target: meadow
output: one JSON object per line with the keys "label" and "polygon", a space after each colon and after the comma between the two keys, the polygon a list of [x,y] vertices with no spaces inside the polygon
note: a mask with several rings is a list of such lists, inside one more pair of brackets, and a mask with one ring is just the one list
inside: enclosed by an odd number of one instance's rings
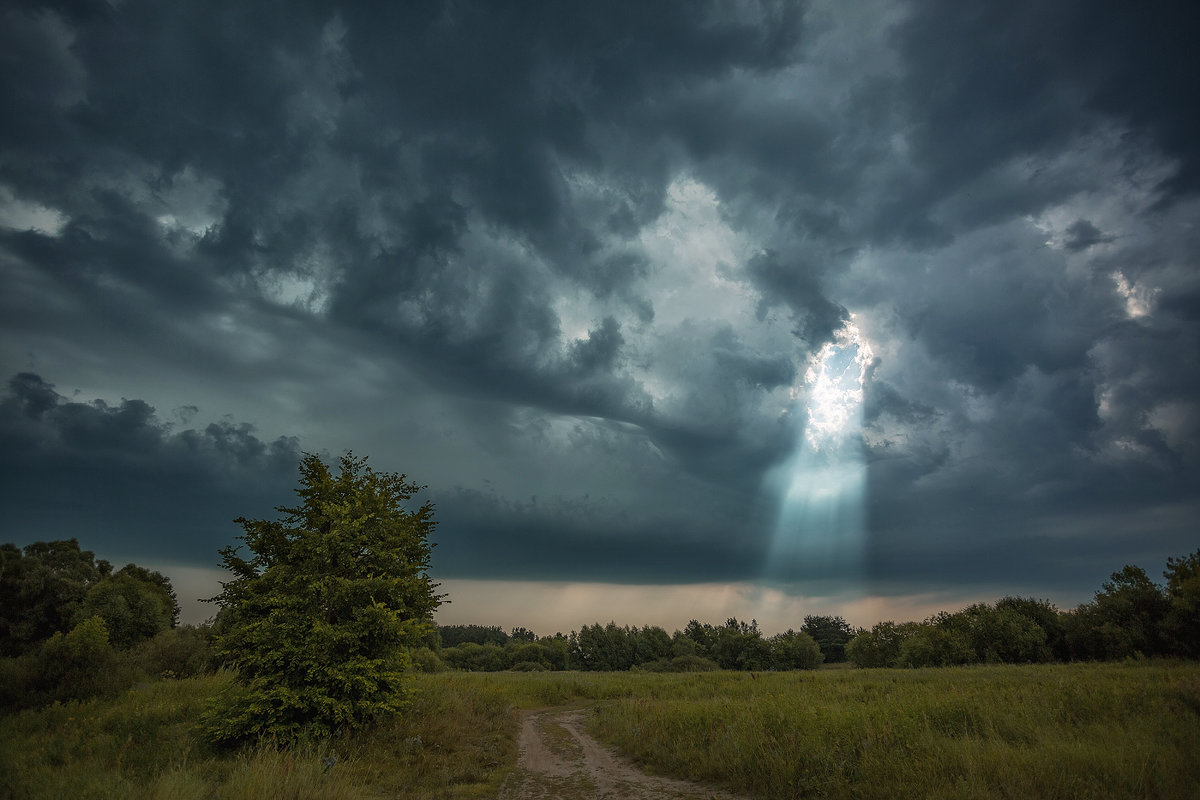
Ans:
{"label": "meadow", "polygon": [[1196,798],[1200,776],[1200,663],[1166,660],[1103,663],[906,669],[835,669],[774,673],[444,673],[415,675],[411,709],[399,720],[332,740],[307,742],[282,751],[267,745],[235,753],[216,753],[199,742],[192,730],[203,704],[230,684],[230,674],[143,684],[114,698],[65,703],[0,717],[0,796],[7,798],[103,797],[272,799],[405,797],[454,799],[496,797],[517,761],[516,723],[521,710],[562,705],[586,708],[590,732],[651,771],[696,780],[758,798]]}

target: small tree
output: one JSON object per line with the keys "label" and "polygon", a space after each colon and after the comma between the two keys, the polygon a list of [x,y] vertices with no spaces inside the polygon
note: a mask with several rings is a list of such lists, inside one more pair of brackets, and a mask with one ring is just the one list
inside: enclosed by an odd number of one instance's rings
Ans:
{"label": "small tree", "polygon": [[216,645],[220,656],[239,670],[238,686],[208,710],[201,727],[215,743],[234,743],[267,735],[286,740],[307,730],[320,736],[365,724],[400,710],[406,702],[405,673],[410,664],[407,648],[418,644],[432,626],[432,613],[443,600],[426,574],[431,546],[427,539],[434,526],[429,502],[412,512],[403,507],[422,487],[406,482],[404,475],[376,472],[350,453],[341,458],[337,476],[317,456],[307,455],[300,464],[300,506],[278,508],[283,520],[238,519],[250,558],[239,556],[240,546],[221,549],[224,565],[233,575],[216,599],[223,611]]}

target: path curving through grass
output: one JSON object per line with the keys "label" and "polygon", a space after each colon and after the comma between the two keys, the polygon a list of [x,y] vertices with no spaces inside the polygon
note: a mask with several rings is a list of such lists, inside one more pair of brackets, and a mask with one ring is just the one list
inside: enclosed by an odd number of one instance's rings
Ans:
{"label": "path curving through grass", "polygon": [[584,731],[585,710],[557,708],[523,712],[518,742],[519,756],[517,768],[502,788],[500,800],[556,800],[560,798],[588,800],[745,800],[734,795],[696,783],[646,774],[631,761],[603,746]]}

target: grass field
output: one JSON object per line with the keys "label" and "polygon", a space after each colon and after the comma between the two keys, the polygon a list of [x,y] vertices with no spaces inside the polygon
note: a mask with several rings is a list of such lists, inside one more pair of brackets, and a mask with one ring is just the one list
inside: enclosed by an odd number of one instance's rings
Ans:
{"label": "grass field", "polygon": [[493,798],[516,760],[516,720],[519,709],[574,704],[587,706],[594,734],[654,771],[707,782],[761,798],[1188,798],[1200,795],[1200,664],[1152,660],[1137,663],[975,667],[920,670],[828,670],[788,673],[710,673],[683,675],[635,673],[447,673],[414,677],[417,699],[404,719],[348,738],[305,745],[282,752],[266,747],[234,755],[213,754],[194,740],[191,726],[205,701],[230,681],[228,676],[152,683],[113,699],[76,703],[0,717],[0,796],[7,798],[110,797],[186,798]]}

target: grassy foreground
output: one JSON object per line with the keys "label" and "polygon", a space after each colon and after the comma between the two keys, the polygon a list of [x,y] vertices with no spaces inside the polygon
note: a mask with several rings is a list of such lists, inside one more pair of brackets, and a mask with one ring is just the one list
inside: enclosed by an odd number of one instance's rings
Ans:
{"label": "grassy foreground", "polygon": [[317,742],[282,752],[267,747],[234,755],[215,754],[196,743],[190,731],[201,706],[230,680],[227,676],[153,683],[112,699],[67,704],[0,717],[0,798],[112,797],[183,798],[493,798],[516,760],[516,713],[520,709],[588,702],[593,732],[654,771],[710,782],[756,797],[937,798],[1180,798],[1196,796],[1200,767],[1200,664],[1155,661],[1135,663],[947,668],[923,670],[827,670],[803,673],[711,673],[684,675],[632,673],[448,673],[416,676],[414,705],[402,720],[345,739]]}

